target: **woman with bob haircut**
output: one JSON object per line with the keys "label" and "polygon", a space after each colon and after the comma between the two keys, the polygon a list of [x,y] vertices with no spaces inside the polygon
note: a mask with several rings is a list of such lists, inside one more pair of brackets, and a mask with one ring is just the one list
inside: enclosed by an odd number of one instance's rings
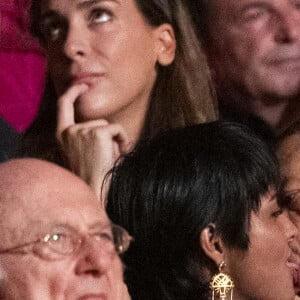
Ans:
{"label": "woman with bob haircut", "polygon": [[297,229],[290,220],[287,212],[284,208],[284,198],[280,196],[278,167],[275,156],[261,140],[241,125],[223,121],[217,121],[211,123],[192,126],[169,131],[149,141],[142,143],[117,166],[113,169],[108,196],[107,210],[112,221],[124,226],[134,238],[134,242],[123,258],[126,266],[125,276],[132,299],[170,300],[229,299],[292,300],[295,296],[293,280],[298,265],[295,253],[298,249],[295,240]]}
{"label": "woman with bob haircut", "polygon": [[23,139],[22,156],[34,156],[54,161],[73,170],[95,188],[99,192],[101,180],[119,155],[132,149],[141,138],[151,137],[167,129],[215,120],[214,94],[205,56],[184,0],[106,0],[102,1],[84,0],[33,0],[31,11],[32,17],[32,31],[40,40],[46,51],[48,63],[48,81],[45,91],[45,96],[38,117]]}

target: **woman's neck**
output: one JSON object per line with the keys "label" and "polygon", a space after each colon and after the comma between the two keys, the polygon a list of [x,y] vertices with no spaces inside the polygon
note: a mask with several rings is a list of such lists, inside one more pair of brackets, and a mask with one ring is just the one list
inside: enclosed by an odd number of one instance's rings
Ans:
{"label": "woman's neck", "polygon": [[125,131],[128,136],[129,140],[132,145],[132,149],[135,146],[141,137],[142,131],[143,131],[146,120],[148,108],[148,106],[141,106],[139,107],[127,108],[126,111],[122,111],[117,114],[115,114],[112,118],[108,118],[109,123],[115,123],[121,125]]}

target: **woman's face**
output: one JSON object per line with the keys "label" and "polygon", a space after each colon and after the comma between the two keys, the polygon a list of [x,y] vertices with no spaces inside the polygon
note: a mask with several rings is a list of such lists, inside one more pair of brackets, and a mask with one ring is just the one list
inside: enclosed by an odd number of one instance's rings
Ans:
{"label": "woman's face", "polygon": [[159,35],[160,27],[153,27],[149,26],[138,9],[134,0],[43,0],[41,21],[43,34],[46,41],[46,49],[48,60],[48,69],[55,86],[58,96],[62,95],[69,88],[73,85],[85,83],[89,87],[88,91],[83,93],[77,100],[75,104],[76,118],[81,121],[103,118],[113,121],[117,118],[130,118],[133,114],[145,113],[147,108],[151,91],[157,75],[156,65],[161,47]]}
{"label": "woman's face", "polygon": [[295,242],[294,238],[297,233],[297,229],[290,220],[287,212],[281,210],[278,206],[275,193],[268,193],[261,198],[261,206],[257,213],[252,212],[250,218],[249,238],[250,242],[248,250],[244,251],[240,249],[226,249],[225,253],[226,271],[232,276],[235,286],[233,294],[233,299],[253,299],[272,300],[277,299],[286,300],[295,298],[295,293],[293,283],[294,268],[292,263],[293,255],[290,247],[293,247]]}

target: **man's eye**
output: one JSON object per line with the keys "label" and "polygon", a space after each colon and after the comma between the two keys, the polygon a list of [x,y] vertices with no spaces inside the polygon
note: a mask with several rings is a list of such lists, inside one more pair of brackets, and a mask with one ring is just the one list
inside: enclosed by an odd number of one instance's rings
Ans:
{"label": "man's eye", "polygon": [[90,20],[92,23],[96,23],[96,24],[100,23],[104,23],[110,21],[112,17],[112,15],[110,11],[102,9],[93,9],[90,15]]}
{"label": "man's eye", "polygon": [[295,8],[300,9],[300,1],[294,1],[294,4]]}
{"label": "man's eye", "polygon": [[53,241],[58,241],[64,238],[65,236],[61,234],[55,233],[57,234],[53,234],[50,239]]}
{"label": "man's eye", "polygon": [[289,212],[292,212],[297,214],[300,215],[300,206],[298,202],[292,201],[288,207]]}
{"label": "man's eye", "polygon": [[64,243],[69,240],[70,240],[70,238],[68,234],[62,233],[55,233],[51,234],[48,238],[48,241],[51,243]]}
{"label": "man's eye", "polygon": [[298,191],[294,192],[286,192],[284,195],[284,205],[287,207],[289,211],[293,211],[294,212],[300,213],[300,200]]}
{"label": "man's eye", "polygon": [[113,243],[114,239],[113,235],[111,231],[104,231],[97,233],[93,234],[93,236],[94,236],[96,240],[111,241],[112,241]]}
{"label": "man's eye", "polygon": [[254,21],[258,19],[264,15],[265,14],[265,10],[260,8],[251,8],[244,12],[243,16],[243,20],[246,21]]}

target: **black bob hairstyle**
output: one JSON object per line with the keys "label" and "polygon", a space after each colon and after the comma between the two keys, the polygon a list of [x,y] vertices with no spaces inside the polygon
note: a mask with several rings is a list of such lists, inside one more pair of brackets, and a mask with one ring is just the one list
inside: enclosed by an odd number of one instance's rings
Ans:
{"label": "black bob hairstyle", "polygon": [[107,210],[112,221],[125,227],[135,239],[124,259],[126,267],[125,276],[130,292],[134,299],[190,299],[209,299],[209,282],[204,282],[204,267],[217,272],[217,267],[205,255],[200,246],[199,238],[202,230],[211,223],[216,224],[216,230],[227,247],[235,247],[247,251],[249,244],[248,238],[250,213],[259,209],[261,196],[267,193],[271,187],[279,191],[279,175],[276,157],[262,141],[242,125],[224,121],[218,121],[210,123],[197,125],[169,131],[153,139],[140,144],[135,151],[125,157],[122,163],[113,170],[107,205]]}

